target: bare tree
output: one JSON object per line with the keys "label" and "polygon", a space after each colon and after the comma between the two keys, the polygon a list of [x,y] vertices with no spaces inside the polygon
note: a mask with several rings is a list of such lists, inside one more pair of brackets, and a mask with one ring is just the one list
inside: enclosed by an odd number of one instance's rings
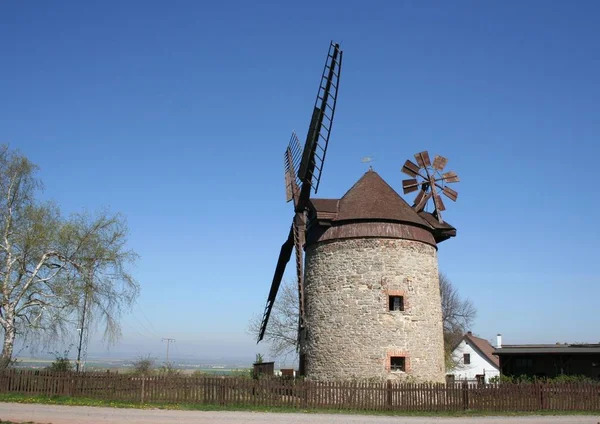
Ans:
{"label": "bare tree", "polygon": [[133,372],[138,375],[147,376],[151,375],[154,371],[156,362],[154,358],[149,355],[145,356],[141,356],[132,362],[133,368]]}
{"label": "bare tree", "polygon": [[[263,340],[269,344],[269,353],[274,357],[286,359],[291,355],[296,356],[297,339],[299,319],[299,306],[297,286],[295,282],[285,280],[282,284],[272,310]],[[248,333],[258,338],[262,319],[262,315],[254,315],[250,320],[248,326]]]}
{"label": "bare tree", "polygon": [[476,309],[470,300],[466,299],[461,299],[457,288],[452,285],[452,283],[444,273],[439,273],[439,280],[442,308],[442,316],[445,354],[447,363],[451,362],[452,350],[460,341],[473,322],[476,316]]}
{"label": "bare tree", "polygon": [[37,169],[27,158],[3,145],[0,149],[0,326],[5,334],[0,361],[8,365],[11,361],[16,337],[34,334],[38,337],[57,337],[77,323],[82,301],[85,298],[96,321],[105,323],[105,334],[109,342],[114,342],[119,336],[118,318],[124,307],[131,305],[138,293],[139,287],[125,267],[136,260],[136,254],[125,247],[127,228],[124,220],[120,215],[110,216],[105,213],[93,218],[86,214],[76,214],[66,219],[62,217],[56,204],[38,202],[35,197],[42,184],[33,177]]}

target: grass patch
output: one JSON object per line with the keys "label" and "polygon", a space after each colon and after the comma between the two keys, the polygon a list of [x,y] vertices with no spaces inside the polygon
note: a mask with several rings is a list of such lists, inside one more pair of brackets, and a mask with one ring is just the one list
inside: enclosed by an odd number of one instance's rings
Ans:
{"label": "grass patch", "polygon": [[1,420],[0,418],[0,424],[42,424],[40,423],[36,423],[31,421],[23,422],[17,422]]}
{"label": "grass patch", "polygon": [[[485,411],[476,411],[472,410],[440,412],[410,411],[395,410],[387,411],[325,409],[307,409],[287,407],[244,405],[231,405],[225,406],[209,404],[163,403],[146,403],[102,400],[89,398],[74,398],[62,396],[33,396],[10,393],[0,394],[0,402],[9,402],[31,404],[86,406],[121,408],[181,410],[198,411],[240,411],[263,412],[292,413],[301,413],[312,414],[317,413],[363,415],[404,416],[425,416],[448,417],[481,416],[533,416],[580,415],[599,415],[600,411]],[[0,420],[0,424],[18,424],[5,421]],[[20,423],[24,424],[34,424],[32,423]]]}
{"label": "grass patch", "polygon": [[0,424],[35,424],[35,423],[30,421],[28,422],[24,422],[18,423],[11,421],[6,421],[0,420]]}
{"label": "grass patch", "polygon": [[8,402],[32,404],[66,405],[79,406],[95,406],[102,407],[125,408],[146,408],[150,405],[142,405],[138,403],[119,401],[112,401],[89,398],[75,398],[64,396],[35,396],[12,393],[0,394],[0,402]]}

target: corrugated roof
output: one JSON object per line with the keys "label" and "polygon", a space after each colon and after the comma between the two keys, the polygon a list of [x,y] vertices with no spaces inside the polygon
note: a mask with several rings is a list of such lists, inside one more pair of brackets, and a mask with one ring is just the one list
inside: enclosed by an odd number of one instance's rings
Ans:
{"label": "corrugated roof", "polygon": [[414,224],[430,229],[430,225],[420,217],[418,213],[400,197],[396,191],[383,180],[376,172],[369,170],[353,185],[339,201],[337,217],[333,221],[362,220],[377,220],[396,221]]}
{"label": "corrugated roof", "polygon": [[499,358],[496,356],[494,356],[495,349],[487,340],[474,336],[468,332],[464,337],[465,341],[475,346],[477,350],[478,350],[492,363],[497,367],[499,367]]}

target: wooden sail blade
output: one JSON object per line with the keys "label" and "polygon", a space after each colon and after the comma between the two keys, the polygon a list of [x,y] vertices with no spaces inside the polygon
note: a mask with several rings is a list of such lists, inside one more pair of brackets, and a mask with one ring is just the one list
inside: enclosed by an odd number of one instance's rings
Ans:
{"label": "wooden sail blade", "polygon": [[403,193],[406,194],[416,191],[419,187],[419,183],[418,183],[417,179],[407,179],[402,181],[403,189]]}
{"label": "wooden sail blade", "polygon": [[458,176],[457,175],[454,171],[450,171],[443,174],[442,175],[442,180],[443,180],[447,183],[451,183],[458,182],[460,181]]}
{"label": "wooden sail blade", "polygon": [[282,246],[280,252],[270,290],[263,315],[261,325],[257,342],[259,342],[263,339],[274,302],[281,283],[282,278],[287,264],[291,257],[292,251],[294,247],[294,225],[292,224],[288,237]]}
{"label": "wooden sail blade", "polygon": [[413,162],[407,159],[401,170],[404,173],[412,177],[416,177],[419,173],[419,167]]}
{"label": "wooden sail blade", "polygon": [[294,146],[294,140],[295,134],[292,134],[292,140],[284,155],[284,166],[286,193],[286,201],[288,202],[294,199],[294,204],[296,205],[298,201],[300,191],[299,186],[299,181],[296,175],[296,168],[295,164],[297,161],[298,152],[299,150],[298,145]]}
{"label": "wooden sail blade", "polygon": [[439,155],[436,155],[433,162],[433,168],[439,171],[443,170],[446,165],[448,161],[448,159]]}
{"label": "wooden sail blade", "polygon": [[285,182],[286,198],[286,202],[290,202],[293,198],[293,184],[294,180],[292,162],[291,157],[291,153],[289,147],[288,147],[284,156],[284,174]]}
{"label": "wooden sail blade", "polygon": [[427,151],[424,151],[419,153],[415,154],[415,159],[416,159],[419,166],[419,167],[424,168],[430,166],[431,166],[429,155]]}

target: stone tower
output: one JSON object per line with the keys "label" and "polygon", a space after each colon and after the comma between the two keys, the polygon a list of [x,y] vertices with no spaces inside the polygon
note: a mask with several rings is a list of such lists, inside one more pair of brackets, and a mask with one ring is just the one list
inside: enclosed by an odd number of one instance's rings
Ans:
{"label": "stone tower", "polygon": [[446,223],[440,223],[428,212],[415,212],[375,171],[367,171],[341,199],[312,199],[307,224],[305,271],[305,291],[306,331],[301,340],[301,365],[308,379],[335,380],[376,378],[404,380],[408,375],[415,381],[443,382],[445,376],[441,308],[438,276],[437,243],[456,235],[456,230]]}

